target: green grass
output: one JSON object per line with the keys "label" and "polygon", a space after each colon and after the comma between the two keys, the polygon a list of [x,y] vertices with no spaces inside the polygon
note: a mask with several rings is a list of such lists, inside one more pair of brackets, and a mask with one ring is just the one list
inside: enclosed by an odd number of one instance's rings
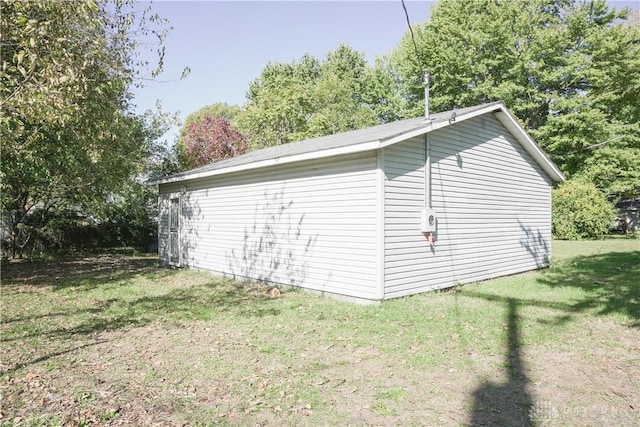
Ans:
{"label": "green grass", "polygon": [[[254,421],[269,424],[395,424],[452,423],[446,403],[441,403],[441,410],[425,408],[420,400],[458,399],[460,408],[482,407],[468,400],[483,393],[459,395],[442,386],[442,379],[461,374],[471,386],[478,381],[488,388],[496,375],[522,395],[522,407],[531,404],[527,371],[523,366],[526,351],[570,351],[588,355],[594,346],[610,352],[626,351],[616,335],[596,332],[608,328],[635,333],[640,326],[640,240],[616,239],[592,242],[554,242],[552,268],[465,286],[450,292],[434,292],[386,301],[378,306],[362,306],[317,297],[301,291],[284,291],[281,298],[269,298],[263,286],[193,272],[159,269],[152,258],[117,256],[3,265],[1,342],[2,381],[7,388],[3,405],[5,417],[58,420],[67,425],[93,419],[105,422],[132,416],[131,402],[155,409],[157,421],[171,413],[173,422],[194,425],[236,425]],[[67,396],[69,405],[39,404],[27,392],[11,393],[13,389],[32,390],[25,376],[33,371],[44,385],[43,394]],[[471,416],[461,409],[453,423],[466,423]],[[637,360],[623,352],[623,360]],[[586,329],[597,337],[585,336]],[[131,351],[118,350],[130,345]]]}
{"label": "green grass", "polygon": [[615,237],[602,240],[586,241],[553,241],[552,248],[552,260],[555,262],[561,262],[571,258],[596,256],[607,253],[626,252],[636,252],[640,251],[640,239],[636,238],[630,238],[623,236],[615,236]]}

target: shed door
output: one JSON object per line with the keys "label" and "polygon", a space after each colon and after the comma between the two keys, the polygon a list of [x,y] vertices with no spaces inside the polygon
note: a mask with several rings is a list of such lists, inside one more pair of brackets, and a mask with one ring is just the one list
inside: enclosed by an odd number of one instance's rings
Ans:
{"label": "shed door", "polygon": [[180,258],[179,231],[179,208],[180,204],[179,202],[179,198],[172,198],[171,202],[169,220],[170,227],[169,228],[170,261],[171,265],[180,265]]}

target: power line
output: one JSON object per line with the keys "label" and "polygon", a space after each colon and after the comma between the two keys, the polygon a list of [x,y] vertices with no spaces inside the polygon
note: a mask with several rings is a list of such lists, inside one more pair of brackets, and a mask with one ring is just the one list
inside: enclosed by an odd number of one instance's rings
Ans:
{"label": "power line", "polygon": [[630,135],[620,135],[622,136],[615,137],[607,140],[603,142],[601,142],[585,147],[572,151],[566,154],[573,154],[583,152],[585,151],[594,149],[605,145],[609,143],[626,137]]}
{"label": "power line", "polygon": [[421,64],[418,50],[414,35],[410,21],[408,13],[404,0],[401,0],[401,1],[404,11],[407,23],[410,33],[414,48],[414,49],[416,56],[416,62],[418,66],[423,72],[424,75],[424,69]]}
{"label": "power line", "polygon": [[423,67],[420,60],[420,56],[418,50],[408,13],[404,0],[401,0],[405,15],[407,23],[410,33],[414,48],[416,58],[415,59],[418,67],[422,73],[425,95],[425,114],[426,120],[430,120],[429,105],[429,81],[430,77],[427,70]]}

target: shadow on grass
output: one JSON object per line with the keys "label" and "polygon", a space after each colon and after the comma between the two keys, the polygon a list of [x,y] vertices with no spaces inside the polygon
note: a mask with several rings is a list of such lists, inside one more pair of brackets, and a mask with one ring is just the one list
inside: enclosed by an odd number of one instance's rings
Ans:
{"label": "shadow on grass", "polygon": [[39,287],[47,287],[52,286],[56,290],[68,288],[76,288],[86,290],[107,284],[131,279],[136,276],[153,272],[160,273],[167,270],[159,269],[157,257],[145,256],[135,257],[105,254],[91,257],[72,257],[49,260],[20,260],[12,261],[3,267],[2,275],[3,283],[3,290],[8,290],[25,285]]}
{"label": "shadow on grass", "polygon": [[551,287],[572,287],[581,289],[586,296],[570,306],[571,311],[577,311],[593,310],[598,314],[622,314],[632,319],[631,327],[640,327],[640,250],[630,252],[614,252],[597,255],[577,257],[554,265],[548,270],[542,273],[537,281]]}
{"label": "shadow on grass", "polygon": [[[575,302],[564,302],[541,300],[532,297],[514,298],[519,305],[547,308],[556,310],[566,313],[556,319],[559,323],[569,321],[574,314],[589,311],[597,315],[618,314],[628,317],[631,321],[630,327],[640,327],[640,250],[631,252],[619,252],[588,256],[581,256],[557,263],[547,270],[541,272],[535,280],[539,283],[554,288],[564,287],[581,289],[583,296],[578,298]],[[510,298],[498,295],[465,289],[464,295],[489,301],[507,303]]]}
{"label": "shadow on grass", "polygon": [[521,338],[517,300],[511,298],[506,301],[507,305],[507,349],[505,365],[507,370],[507,382],[503,384],[487,381],[483,382],[473,393],[474,400],[470,422],[470,426],[533,426],[530,415],[533,402],[531,395],[528,389],[529,380],[526,374],[521,353]]}
{"label": "shadow on grass", "polygon": [[266,294],[265,289],[262,285],[249,283],[242,283],[226,278],[215,278],[207,284],[181,289],[176,289],[163,296],[144,297],[129,303],[127,310],[132,313],[149,314],[154,317],[162,318],[166,320],[206,320],[224,312],[247,317],[260,317],[278,315],[281,311],[274,307],[273,300]]}
{"label": "shadow on grass", "polygon": [[1,371],[2,374],[6,374],[14,372],[20,369],[37,363],[46,361],[54,357],[72,353],[73,352],[85,348],[109,342],[109,340],[99,340],[93,342],[68,348],[64,350],[48,353],[47,354],[28,361],[15,364],[14,366],[6,370]]}
{"label": "shadow on grass", "polygon": [[[133,300],[109,299],[98,303],[99,307],[80,309],[70,307],[69,310],[32,316],[9,317],[5,316],[2,320],[3,324],[22,322],[28,323],[41,319],[49,321],[52,317],[77,318],[84,320],[72,327],[62,326],[42,332],[23,333],[17,336],[3,335],[0,342],[11,342],[33,337],[46,338],[66,336],[88,335],[98,332],[111,331],[131,327],[143,326],[157,320],[172,322],[186,320],[208,320],[224,312],[247,317],[261,317],[278,315],[281,311],[273,306],[273,301],[268,295],[249,290],[242,285],[237,285],[230,279],[217,279],[204,285],[174,290],[166,294],[157,296],[146,296]],[[70,323],[62,319],[64,324]]]}
{"label": "shadow on grass", "polygon": [[[29,314],[29,309],[21,310],[17,307],[9,312],[5,311],[0,324],[3,331],[0,341],[5,345],[22,346],[37,342],[45,343],[37,346],[37,357],[25,362],[26,353],[15,357],[20,360],[9,360],[3,373],[13,372],[24,367],[94,344],[100,337],[99,333],[143,326],[155,322],[176,322],[192,320],[205,320],[221,316],[232,318],[273,316],[281,313],[275,301],[267,295],[263,285],[237,282],[230,279],[212,277],[201,283],[192,284],[188,282],[167,292],[153,295],[163,289],[155,285],[149,291],[136,283],[136,275],[162,284],[170,275],[179,275],[179,272],[155,268],[155,259],[128,259],[120,257],[116,260],[73,260],[52,265],[48,263],[31,263],[23,265],[3,277],[3,291],[8,290],[12,294],[12,303],[18,303],[24,299],[29,299],[31,304],[37,299],[43,304],[51,305],[48,311]],[[63,284],[57,285],[45,273],[49,267],[65,273]],[[60,344],[73,342],[74,349],[60,351]],[[115,284],[119,287],[107,292],[101,292]]]}
{"label": "shadow on grass", "polygon": [[546,421],[549,414],[545,412],[544,401],[536,406],[528,390],[529,383],[523,363],[518,308],[524,306],[547,308],[564,312],[554,323],[561,323],[572,319],[574,314],[588,311],[597,315],[618,314],[631,318],[631,327],[640,327],[640,251],[620,252],[578,257],[556,264],[538,276],[537,281],[552,288],[571,287],[580,289],[582,297],[570,302],[546,301],[533,298],[515,298],[465,290],[464,295],[469,297],[478,298],[507,305],[507,330],[506,363],[508,378],[506,383],[496,383],[492,381],[484,381],[473,393],[474,403],[470,417],[470,425],[477,426],[510,425],[533,426],[535,421]]}
{"label": "shadow on grass", "polygon": [[[212,282],[202,286],[176,290],[164,295],[152,297],[148,296],[131,301],[112,299],[105,301],[100,309],[70,310],[65,313],[57,311],[57,315],[65,316],[57,326],[44,331],[38,331],[30,333],[22,333],[12,336],[4,334],[0,342],[5,343],[22,341],[26,339],[44,339],[47,343],[67,341],[81,342],[86,339],[93,342],[63,351],[51,351],[30,361],[20,361],[2,373],[9,373],[30,365],[89,346],[104,342],[104,340],[95,341],[99,333],[144,326],[156,321],[178,322],[184,320],[206,320],[215,317],[218,313],[229,312],[233,315],[252,317],[276,316],[280,313],[268,296],[249,293],[242,289],[221,289],[232,280],[222,279],[222,283]],[[74,327],[65,326],[67,318],[78,318],[84,319]],[[20,321],[31,323],[31,319],[24,317]]]}

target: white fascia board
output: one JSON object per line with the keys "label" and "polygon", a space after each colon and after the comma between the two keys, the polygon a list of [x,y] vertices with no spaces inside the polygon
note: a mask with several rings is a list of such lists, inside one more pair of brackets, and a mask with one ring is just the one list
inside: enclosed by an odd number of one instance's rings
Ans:
{"label": "white fascia board", "polygon": [[452,125],[452,124],[466,120],[499,110],[506,110],[502,104],[493,104],[481,109],[460,115],[457,115],[454,121],[443,120],[438,122],[430,122],[425,119],[425,126],[396,136],[382,142],[381,147],[382,148],[386,147],[410,138],[438,130],[439,129]]}
{"label": "white fascia board", "polygon": [[454,121],[443,120],[438,122],[431,122],[425,121],[425,126],[399,134],[383,141],[377,140],[341,147],[275,158],[228,167],[175,177],[170,177],[148,183],[148,185],[154,185],[183,182],[232,173],[297,162],[324,158],[341,155],[358,153],[383,148],[414,137],[419,136],[449,126],[454,123],[474,118],[489,113],[495,112],[497,118],[516,138],[530,155],[535,159],[554,181],[559,182],[564,181],[564,176],[543,152],[509,112],[503,104],[497,103],[481,109],[457,116]]}
{"label": "white fascia board", "polygon": [[423,127],[398,135],[382,142],[379,147],[383,148],[389,146],[407,139],[422,135],[448,126],[461,121],[467,120],[490,113],[494,113],[498,119],[514,136],[523,147],[534,159],[551,178],[554,182],[562,182],[566,179],[560,171],[539,147],[531,137],[510,113],[502,103],[497,103],[475,111],[466,114],[458,115],[452,123],[446,120]]}
{"label": "white fascia board", "polygon": [[449,122],[445,121],[443,122],[433,123],[427,124],[425,122],[426,126],[410,131],[397,135],[386,140],[380,144],[380,148],[384,148],[402,141],[418,136],[431,132],[444,127],[449,126]]}
{"label": "white fascia board", "polygon": [[496,118],[513,134],[523,147],[534,159],[550,177],[554,182],[562,182],[566,180],[560,171],[540,148],[531,137],[508,111],[503,106],[499,111],[495,113]]}
{"label": "white fascia board", "polygon": [[385,150],[378,149],[376,158],[377,162],[376,176],[377,176],[377,207],[376,211],[377,219],[377,273],[378,299],[383,300],[385,296],[385,221],[385,184],[384,161],[384,156]]}
{"label": "white fascia board", "polygon": [[303,161],[308,160],[312,160],[341,155],[352,154],[376,149],[380,147],[380,141],[377,140],[348,146],[305,153],[290,156],[274,158],[270,159],[217,169],[175,177],[170,177],[149,183],[149,185],[155,185],[173,183],[195,180],[214,176],[255,169]]}

